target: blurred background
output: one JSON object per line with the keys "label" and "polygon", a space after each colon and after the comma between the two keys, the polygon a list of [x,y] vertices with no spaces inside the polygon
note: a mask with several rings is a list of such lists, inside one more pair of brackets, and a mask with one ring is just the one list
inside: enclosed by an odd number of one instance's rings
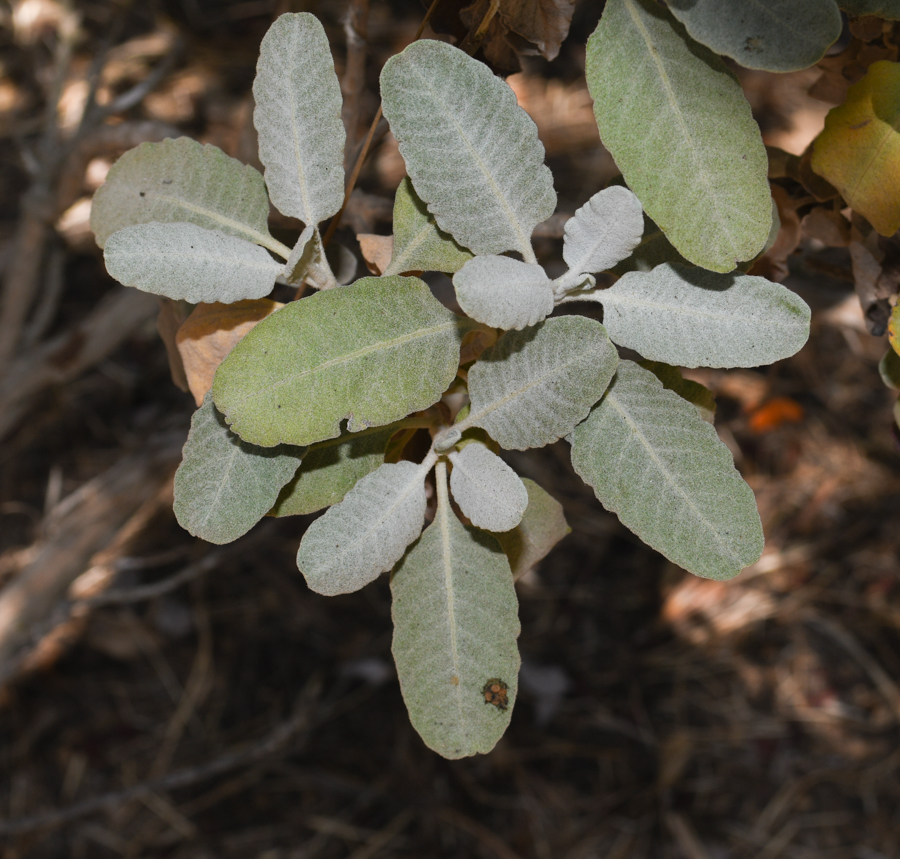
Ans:
{"label": "blurred background", "polygon": [[[195,403],[173,383],[166,346],[175,325],[154,297],[120,287],[107,276],[88,224],[91,197],[118,156],[140,142],[187,134],[257,166],[250,91],[260,39],[278,13],[304,10],[320,16],[331,41],[345,96],[350,166],[378,107],[377,77],[383,62],[413,39],[427,8],[415,0],[143,0],[5,0],[0,3],[0,747],[0,836],[4,857],[292,857],[496,857],[500,859],[894,859],[900,855],[900,469],[891,413],[895,399],[877,373],[887,338],[870,335],[856,296],[847,246],[828,247],[787,203],[769,269],[813,306],[812,340],[796,357],[765,369],[689,373],[718,395],[717,430],[756,493],[768,541],[762,559],[729,584],[696,579],[671,565],[622,528],[572,472],[565,442],[509,460],[565,503],[572,533],[518,584],[522,623],[520,695],[510,730],[491,754],[450,763],[428,751],[409,724],[392,665],[389,591],[386,576],[357,594],[328,599],[309,592],[295,565],[296,546],[309,518],[266,519],[241,541],[219,549],[181,531],[172,514],[172,482]],[[508,81],[538,126],[559,195],[559,212],[567,216],[618,174],[598,135],[584,79],[585,41],[597,24],[603,3],[575,4],[570,33],[554,59],[527,55]],[[836,99],[821,82],[839,66],[823,66],[785,75],[738,71],[768,145],[801,156]],[[337,237],[361,261],[356,234],[389,234],[393,194],[405,170],[392,136],[379,127]],[[561,259],[561,216],[538,228],[537,255],[552,272]],[[434,27],[460,21],[467,4],[448,0]],[[295,238],[301,226],[274,213],[273,233]],[[857,35],[847,30],[831,54],[846,50]]]}

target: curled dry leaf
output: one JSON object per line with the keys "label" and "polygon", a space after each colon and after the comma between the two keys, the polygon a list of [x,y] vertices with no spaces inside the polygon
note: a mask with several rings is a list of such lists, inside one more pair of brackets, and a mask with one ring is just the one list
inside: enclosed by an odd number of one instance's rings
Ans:
{"label": "curled dry leaf", "polygon": [[387,236],[362,233],[357,236],[363,258],[370,273],[377,276],[382,275],[390,263],[393,253],[393,247],[394,243],[393,236]]}
{"label": "curled dry leaf", "polygon": [[216,369],[235,345],[259,322],[284,305],[267,299],[241,301],[230,304],[213,303],[197,305],[178,331],[175,340],[183,364],[188,386],[199,408],[206,393],[211,387]]}

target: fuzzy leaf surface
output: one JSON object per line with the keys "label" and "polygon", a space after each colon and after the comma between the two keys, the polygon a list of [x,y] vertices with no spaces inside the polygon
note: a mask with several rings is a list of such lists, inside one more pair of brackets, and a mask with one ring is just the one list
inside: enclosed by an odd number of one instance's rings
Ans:
{"label": "fuzzy leaf surface", "polygon": [[664,387],[650,371],[623,360],[605,397],[571,436],[573,467],[594,490],[598,500],[642,540],[676,564],[701,577],[723,580],[731,578],[759,558],[763,548],[763,534],[753,492],[735,469],[730,451],[719,439],[713,427],[699,416],[695,407]]}
{"label": "fuzzy leaf surface", "polygon": [[813,65],[821,59],[828,48],[840,35],[842,23],[839,8],[833,0],[723,0],[670,0],[669,7],[672,13],[685,27],[691,36],[717,53],[727,55],[746,68],[780,72],[796,71]]}
{"label": "fuzzy leaf surface", "polygon": [[231,352],[216,372],[213,390],[217,406],[224,412],[231,428],[246,440],[266,447],[286,443],[305,445],[339,436],[341,420],[347,419],[349,432],[387,424],[434,404],[454,378],[458,366],[460,342],[467,324],[435,299],[426,285],[416,278],[386,277],[363,279],[350,286],[320,292],[290,304],[255,327]]}
{"label": "fuzzy leaf surface", "polygon": [[629,256],[640,242],[644,227],[643,211],[639,200],[631,191],[621,186],[611,186],[592,196],[565,225],[563,256],[570,269],[578,273],[596,273],[608,270]]}
{"label": "fuzzy leaf surface", "polygon": [[381,466],[384,461],[386,449],[395,429],[390,427],[386,429],[367,430],[354,434],[343,434],[338,438],[322,442],[310,448],[295,476],[282,490],[271,513],[277,517],[309,514],[338,503],[360,479]]}
{"label": "fuzzy leaf surface", "polygon": [[587,80],[601,137],[649,216],[661,227],[677,250],[693,263],[715,271],[729,272],[741,261],[753,258],[765,244],[771,224],[771,205],[767,174],[767,159],[760,132],[738,82],[717,55],[690,40],[668,12],[652,0],[609,0],[597,29],[587,44]]}
{"label": "fuzzy leaf surface", "polygon": [[470,425],[483,427],[502,448],[520,450],[549,444],[568,434],[587,414],[606,389],[615,371],[618,355],[601,323],[575,315],[547,319],[540,325],[521,332],[506,332],[470,369],[468,378],[471,409],[465,421]]}
{"label": "fuzzy leaf surface", "polygon": [[[391,577],[393,633],[393,651],[402,693],[413,725],[428,747],[445,757],[453,759],[490,751],[508,727],[516,697],[520,661],[516,642],[520,629],[515,591],[509,565],[497,542],[489,535],[462,526],[448,504],[439,506],[436,518],[404,558]],[[486,702],[484,689],[489,680],[500,680],[507,686],[507,709]]]}
{"label": "fuzzy leaf surface", "polygon": [[202,405],[193,415],[189,435],[183,451],[183,460],[176,473],[174,509],[179,524],[191,534],[214,544],[229,543],[249,531],[269,510],[284,485],[291,479],[301,462],[302,449],[284,447],[264,449],[245,443],[228,429],[223,417],[215,408],[211,395],[207,394]]}
{"label": "fuzzy leaf surface", "polygon": [[101,249],[112,234],[128,226],[152,222],[187,222],[265,245],[273,240],[268,231],[269,201],[262,175],[213,146],[182,137],[155,143],[146,142],[125,153],[111,168],[104,183],[93,197],[90,224]]}
{"label": "fuzzy leaf surface", "polygon": [[803,300],[787,288],[758,276],[719,274],[698,269],[662,264],[649,273],[633,272],[626,274],[612,287],[595,295],[604,308],[604,323],[613,342],[638,351],[648,359],[686,367],[754,367],[768,364],[794,354],[805,344],[809,334],[810,310]]}
{"label": "fuzzy leaf surface", "polygon": [[518,330],[534,325],[548,316],[554,309],[553,283],[541,266],[522,262],[505,256],[486,255],[476,257],[465,264],[452,278],[460,307],[468,316],[491,327]]}
{"label": "fuzzy leaf surface", "polygon": [[384,113],[397,140],[416,192],[426,203],[438,226],[475,254],[498,254],[511,249],[521,251],[527,260],[532,253],[530,239],[533,228],[552,214],[557,203],[551,173],[544,163],[544,148],[538,138],[535,124],[518,104],[512,89],[485,66],[449,44],[430,40],[417,41],[386,62],[381,78]]}
{"label": "fuzzy leaf surface", "polygon": [[407,271],[438,271],[452,274],[458,271],[474,254],[458,244],[451,235],[440,230],[425,204],[416,194],[408,177],[404,177],[396,191],[393,213],[393,250],[391,260],[383,274],[390,275],[401,274]]}
{"label": "fuzzy leaf surface", "polygon": [[494,532],[507,531],[517,526],[521,520],[528,503],[528,494],[520,478],[501,458],[480,443],[469,443],[459,451],[451,453],[449,457],[453,467],[450,477],[450,489],[462,512],[475,527]]}
{"label": "fuzzy leaf surface", "polygon": [[334,595],[356,591],[393,567],[421,532],[426,509],[425,473],[418,464],[405,462],[384,464],[360,480],[347,494],[342,501],[331,508],[308,528],[300,544],[297,556],[297,564],[311,590],[324,595]]}
{"label": "fuzzy leaf surface", "polygon": [[195,303],[231,303],[242,300],[263,298],[271,292],[282,265],[275,261],[264,248],[239,238],[188,223],[149,223],[127,227],[109,236],[104,249],[104,258],[108,272],[119,282],[151,293]]}
{"label": "fuzzy leaf surface", "polygon": [[341,118],[342,98],[327,38],[320,22],[310,13],[295,13],[278,16],[262,40],[253,91],[256,104],[253,120],[259,136],[259,156],[265,168],[265,178],[273,204],[284,214],[302,220],[307,226],[316,224],[336,213],[342,204],[344,192],[343,153],[346,135]]}

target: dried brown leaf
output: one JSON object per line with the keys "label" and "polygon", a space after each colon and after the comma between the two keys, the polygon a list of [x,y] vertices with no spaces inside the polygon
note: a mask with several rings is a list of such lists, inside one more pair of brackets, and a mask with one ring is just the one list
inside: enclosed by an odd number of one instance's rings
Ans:
{"label": "dried brown leaf", "polygon": [[367,267],[372,275],[381,276],[391,261],[393,251],[393,236],[386,236],[364,233],[359,233],[357,237],[362,255]]}

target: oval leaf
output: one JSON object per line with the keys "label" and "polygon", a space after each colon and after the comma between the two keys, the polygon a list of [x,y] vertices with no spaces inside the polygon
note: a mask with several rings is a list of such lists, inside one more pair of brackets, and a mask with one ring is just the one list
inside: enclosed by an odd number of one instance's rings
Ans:
{"label": "oval leaf", "polygon": [[715,271],[730,272],[741,261],[753,258],[765,244],[771,224],[771,205],[767,174],[767,159],[759,131],[740,86],[719,57],[686,38],[682,27],[658,4],[648,0],[608,0],[598,28],[588,42],[587,79],[602,140],[645,209],[681,254],[694,263]]}
{"label": "oval leaf", "polygon": [[520,478],[503,460],[480,443],[471,443],[449,456],[453,466],[450,478],[450,489],[462,512],[474,526],[496,532],[507,531],[517,526],[521,520],[528,503],[528,494]]}
{"label": "oval leaf", "polygon": [[408,271],[438,271],[452,274],[458,271],[474,254],[462,247],[448,234],[439,229],[433,217],[429,213],[425,204],[416,194],[408,177],[404,177],[396,193],[393,214],[393,249],[390,263],[384,271],[386,275],[401,274]]}
{"label": "oval leaf", "polygon": [[533,257],[530,240],[533,228],[552,214],[557,202],[550,171],[544,164],[544,149],[533,121],[518,105],[513,91],[484,65],[453,46],[435,41],[422,39],[387,61],[381,76],[384,113],[395,136],[416,190],[441,228],[476,254],[498,254],[511,249],[521,252],[526,259]]}
{"label": "oval leaf", "polygon": [[449,759],[490,752],[508,726],[515,701],[520,661],[516,642],[520,629],[515,591],[509,565],[493,537],[462,526],[446,503],[440,506],[436,518],[391,576],[393,635],[392,650],[404,699],[412,724],[429,748]]}
{"label": "oval leaf", "polygon": [[760,3],[739,0],[670,0],[669,7],[673,15],[684,25],[691,36],[717,53],[727,55],[746,68],[783,72],[800,70],[813,65],[821,59],[830,45],[840,36],[842,24],[839,9],[834,0],[766,0]]}
{"label": "oval leaf", "polygon": [[94,196],[91,211],[91,228],[101,249],[112,234],[128,226],[152,222],[189,222],[201,227],[239,237],[273,249],[276,242],[268,233],[269,202],[263,177],[258,171],[228,156],[217,147],[201,144],[188,138],[178,138],[156,143],[143,143],[123,155],[111,168],[104,183]]}
{"label": "oval leaf", "polygon": [[223,417],[215,408],[211,396],[207,393],[202,406],[193,414],[190,431],[183,453],[183,460],[176,473],[174,487],[174,511],[179,524],[191,534],[212,543],[223,544],[233,541],[247,532],[268,512],[283,486],[291,479],[301,462],[302,450],[284,447],[264,449],[245,443],[228,429]]}
{"label": "oval leaf", "polygon": [[468,262],[452,278],[460,308],[470,317],[492,327],[517,330],[534,325],[548,316],[554,308],[553,284],[541,266],[522,262],[508,257],[488,255],[475,257]]}
{"label": "oval leaf", "polygon": [[104,249],[104,258],[109,274],[124,285],[139,288],[147,292],[194,303],[230,303],[246,299],[261,299],[271,292],[282,265],[273,260],[265,249],[242,239],[186,223],[149,223],[127,227],[110,236]]}
{"label": "oval leaf", "polygon": [[617,514],[622,523],[672,562],[697,575],[713,579],[729,579],[759,558],[763,547],[763,533],[752,490],[735,470],[729,450],[718,438],[713,427],[699,416],[695,407],[664,387],[651,372],[629,361],[621,361],[609,392],[572,435],[572,462],[577,473],[590,485],[605,508]]}
{"label": "oval leaf", "polygon": [[563,256],[571,271],[579,273],[596,273],[605,271],[628,257],[640,243],[644,228],[644,219],[640,201],[631,191],[620,186],[612,186],[597,193],[566,222],[563,250]]}
{"label": "oval leaf", "polygon": [[602,395],[613,375],[619,358],[602,324],[581,316],[566,316],[548,319],[540,325],[522,332],[506,332],[470,369],[468,378],[471,409],[464,422],[468,426],[481,426],[501,446],[508,449],[525,449],[549,444],[568,434],[588,413],[591,407]]}
{"label": "oval leaf", "polygon": [[421,279],[399,277],[365,278],[350,286],[320,292],[290,304],[255,327],[231,352],[216,372],[213,390],[217,406],[224,412],[231,428],[247,441],[264,446],[286,443],[305,445],[339,436],[341,420],[349,419],[348,430],[353,432],[390,423],[435,403],[454,378],[458,366],[460,342],[466,323],[438,302]]}
{"label": "oval leaf", "polygon": [[649,272],[629,272],[613,286],[594,295],[604,308],[604,323],[613,342],[640,352],[645,358],[685,367],[755,367],[771,363],[794,354],[804,345],[809,335],[810,311],[805,302],[791,290],[761,277],[745,275],[724,275],[693,268],[664,264]]}
{"label": "oval leaf", "polygon": [[265,178],[273,204],[284,214],[302,220],[307,226],[316,224],[336,213],[341,206],[344,194],[343,152],[346,134],[341,120],[342,98],[326,35],[320,21],[308,13],[282,14],[272,25],[262,40],[253,91],[256,104],[253,120],[259,136],[259,156],[265,168]]}
{"label": "oval leaf", "polygon": [[426,500],[424,480],[427,473],[417,463],[405,462],[385,464],[359,481],[339,503],[310,525],[302,540],[297,555],[297,564],[311,590],[324,595],[334,595],[356,591],[393,567],[421,532],[425,516]]}

